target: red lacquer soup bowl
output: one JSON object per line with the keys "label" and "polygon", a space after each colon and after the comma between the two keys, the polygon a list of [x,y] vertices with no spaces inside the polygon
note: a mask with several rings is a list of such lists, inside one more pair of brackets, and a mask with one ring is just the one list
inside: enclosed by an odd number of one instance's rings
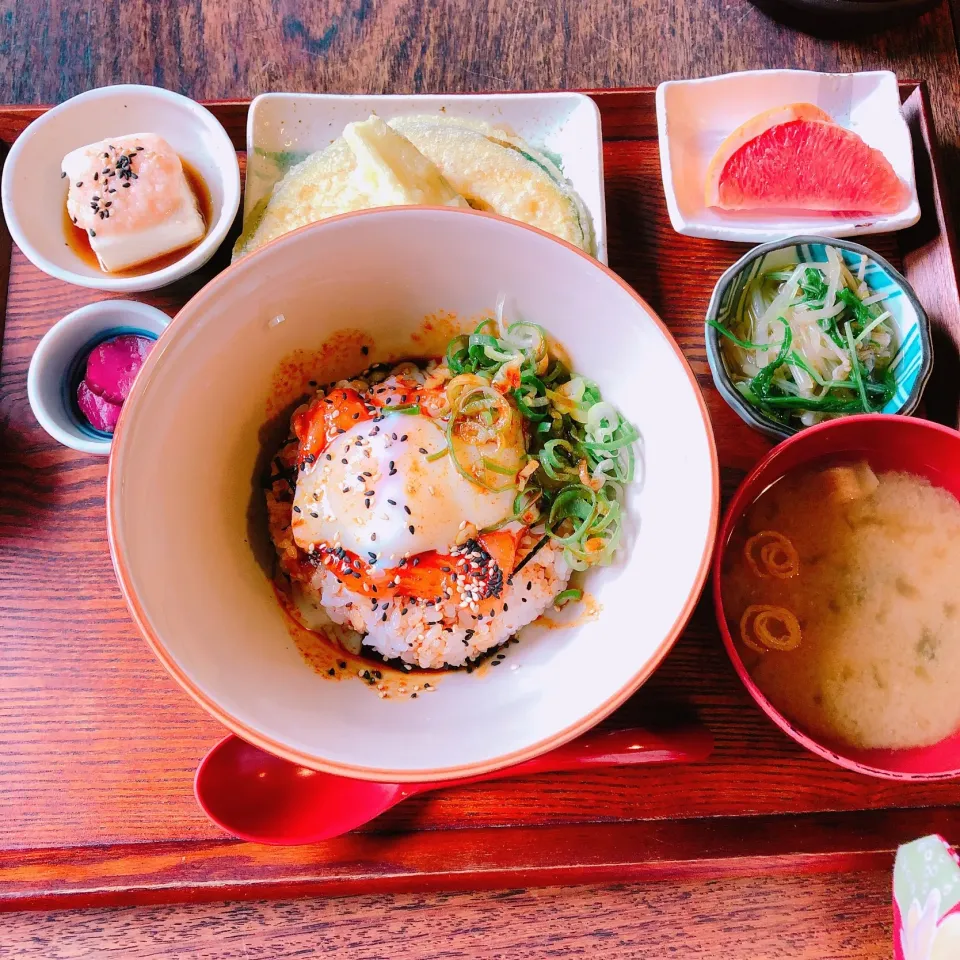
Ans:
{"label": "red lacquer soup bowl", "polygon": [[788,735],[811,751],[846,768],[877,777],[905,780],[933,780],[960,777],[960,731],[931,746],[905,749],[858,749],[845,744],[816,740],[785,717],[754,683],[737,649],[725,615],[721,593],[721,575],[726,549],[742,516],[765,489],[791,471],[831,458],[866,460],[876,472],[895,470],[909,472],[926,478],[960,498],[960,432],[922,419],[882,415],[861,415],[830,421],[801,431],[772,450],[741,484],[727,510],[719,536],[713,567],[713,589],[717,619],[728,654],[743,683],[764,712]]}

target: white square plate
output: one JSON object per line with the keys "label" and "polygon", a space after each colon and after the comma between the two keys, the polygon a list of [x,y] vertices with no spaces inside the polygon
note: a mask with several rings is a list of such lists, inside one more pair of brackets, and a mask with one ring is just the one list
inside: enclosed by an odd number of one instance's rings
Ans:
{"label": "white square plate", "polygon": [[[844,75],[791,70],[760,70],[694,80],[664,82],[658,87],[656,98],[662,177],[671,222],[676,232],[690,236],[746,242],[767,242],[802,233],[839,237],[894,231],[914,224],[920,218],[910,133],[900,111],[900,98],[896,75],[882,71]],[[764,110],[795,102],[810,102],[827,112],[836,122],[859,135],[869,145],[881,151],[910,190],[910,203],[897,214],[855,218],[840,218],[813,212],[808,216],[785,216],[776,212],[724,211],[705,206],[704,187],[709,162],[725,137],[743,123]]]}
{"label": "white square plate", "polygon": [[555,159],[582,199],[592,218],[599,261],[608,263],[607,252],[600,117],[595,103],[582,93],[548,93],[475,95],[367,96],[284,93],[261,94],[251,102],[247,128],[247,162],[244,217],[273,186],[281,172],[274,161],[263,154],[289,154],[292,162],[325,147],[339,137],[346,123],[365,120],[374,112],[384,120],[405,115],[442,115],[481,121],[507,129]]}

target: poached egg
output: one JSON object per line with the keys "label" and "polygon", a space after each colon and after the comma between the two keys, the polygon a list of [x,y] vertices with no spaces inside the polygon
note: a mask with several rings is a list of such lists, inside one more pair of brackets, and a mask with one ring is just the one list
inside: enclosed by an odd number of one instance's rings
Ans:
{"label": "poached egg", "polygon": [[[403,559],[430,551],[447,554],[468,523],[479,529],[495,525],[511,515],[516,491],[511,484],[505,491],[490,491],[461,475],[448,452],[440,454],[448,446],[442,423],[426,416],[393,413],[377,419],[361,421],[330,440],[324,450],[298,476],[294,501],[292,527],[296,543],[308,552],[318,545],[338,546],[362,558],[372,566],[385,569],[397,566]],[[519,470],[523,453],[522,433],[504,439]]]}

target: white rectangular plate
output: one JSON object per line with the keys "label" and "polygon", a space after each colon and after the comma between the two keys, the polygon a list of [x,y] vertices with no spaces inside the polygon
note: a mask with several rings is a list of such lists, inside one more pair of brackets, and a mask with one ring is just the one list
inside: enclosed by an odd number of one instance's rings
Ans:
{"label": "white rectangular plate", "polygon": [[[831,74],[792,70],[760,70],[687,81],[669,81],[658,86],[656,100],[662,177],[671,223],[677,232],[690,236],[746,242],[767,242],[802,233],[841,237],[895,231],[916,223],[920,216],[910,134],[901,113],[898,83],[894,73],[882,71],[853,74]],[[776,212],[750,211],[734,212],[710,208],[705,205],[704,188],[708,164],[725,137],[761,111],[795,102],[809,102],[828,112],[836,122],[859,135],[869,145],[881,151],[910,190],[910,203],[897,214],[853,219],[812,213],[808,216],[785,216]]]}
{"label": "white rectangular plate", "polygon": [[324,148],[340,136],[346,123],[365,120],[373,113],[386,120],[405,115],[439,115],[483,121],[504,128],[558,160],[563,171],[581,197],[592,218],[599,261],[608,263],[607,250],[600,117],[595,102],[581,93],[550,93],[471,95],[368,96],[280,93],[263,94],[254,99],[249,110],[247,130],[247,160],[244,217],[272,188],[281,173],[276,164],[262,153],[290,153],[293,160]]}

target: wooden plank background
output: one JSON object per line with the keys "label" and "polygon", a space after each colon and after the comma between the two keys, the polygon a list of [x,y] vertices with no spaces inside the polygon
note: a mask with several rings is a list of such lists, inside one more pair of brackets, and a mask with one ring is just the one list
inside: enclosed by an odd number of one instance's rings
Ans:
{"label": "wooden plank background", "polygon": [[[0,99],[24,103],[58,100],[98,84],[121,81],[156,82],[199,98],[245,96],[272,89],[356,92],[425,92],[637,85],[753,67],[791,66],[842,71],[881,67],[930,81],[933,110],[948,170],[960,160],[960,77],[951,9],[945,2],[924,18],[865,42],[817,40],[776,25],[743,0],[649,0],[614,5],[603,0],[546,0],[542,4],[497,0],[469,4],[455,0],[181,0],[108,0],[95,6],[80,0],[0,0]],[[604,925],[603,953],[608,956],[646,956],[889,957],[888,892],[884,874],[862,874],[854,878],[779,879],[707,884],[660,884],[636,890],[560,891],[554,895],[455,895],[437,903],[409,897],[214,908],[164,908],[52,916],[47,927],[28,915],[3,920],[0,945],[20,956],[180,956],[178,942],[195,948],[196,956],[308,956],[338,946],[338,956],[384,956],[384,948],[363,939],[387,915],[401,925],[390,927],[393,956],[462,956],[595,956],[588,931]],[[49,457],[36,456],[31,482],[54,497],[42,520],[53,523],[61,506],[89,499],[95,480],[88,467],[63,487]],[[9,537],[30,538],[21,513],[0,513],[0,554]],[[75,701],[78,726],[97,720],[97,711],[80,690]],[[64,537],[73,550],[84,535],[103,548],[100,529],[72,531],[64,521]],[[65,636],[79,640],[67,602],[59,609]],[[9,442],[9,411],[0,408],[0,450]],[[742,900],[756,906],[749,924],[730,905]],[[18,476],[14,489],[29,502],[30,485]],[[135,754],[136,718],[123,746]],[[614,905],[605,925],[595,922],[604,904]],[[37,772],[51,782],[36,789],[56,789],[56,773]],[[954,211],[959,190],[954,176],[949,185]],[[163,690],[146,689],[145,696],[164,700]],[[115,768],[99,774],[117,780]],[[112,577],[107,562],[98,575]],[[475,928],[483,937],[464,940]]]}

